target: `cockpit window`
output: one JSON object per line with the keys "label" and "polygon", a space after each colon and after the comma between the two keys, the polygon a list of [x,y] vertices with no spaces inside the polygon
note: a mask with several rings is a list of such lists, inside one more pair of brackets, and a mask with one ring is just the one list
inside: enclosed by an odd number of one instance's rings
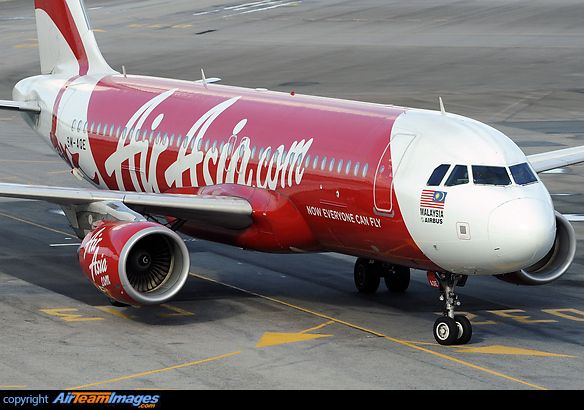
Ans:
{"label": "cockpit window", "polygon": [[445,186],[453,186],[457,185],[466,184],[469,182],[468,169],[466,165],[456,165],[446,181]]}
{"label": "cockpit window", "polygon": [[511,166],[510,169],[511,173],[516,184],[520,185],[524,185],[532,183],[537,182],[537,178],[533,172],[530,168],[527,163],[523,163],[517,165]]}
{"label": "cockpit window", "polygon": [[440,165],[434,170],[427,183],[427,186],[439,186],[443,179],[450,166],[449,164],[443,164],[441,165]]}
{"label": "cockpit window", "polygon": [[473,165],[472,168],[473,176],[473,180],[475,184],[489,185],[510,185],[511,181],[508,173],[505,167],[487,166],[483,166]]}

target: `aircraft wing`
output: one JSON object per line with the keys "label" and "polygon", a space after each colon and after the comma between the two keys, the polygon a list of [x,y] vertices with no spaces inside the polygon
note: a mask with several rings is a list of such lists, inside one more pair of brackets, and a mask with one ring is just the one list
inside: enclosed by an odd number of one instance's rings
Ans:
{"label": "aircraft wing", "polygon": [[6,197],[36,200],[42,200],[47,202],[65,206],[86,204],[98,202],[118,202],[137,212],[171,217],[202,222],[212,225],[232,229],[244,229],[251,224],[252,207],[246,199],[231,196],[215,195],[196,195],[145,193],[113,191],[94,189],[82,189],[47,186],[0,183],[0,197]]}
{"label": "aircraft wing", "polygon": [[15,110],[33,112],[40,113],[41,109],[37,103],[31,102],[24,102],[4,100],[0,100],[0,109],[11,110]]}
{"label": "aircraft wing", "polygon": [[528,159],[534,170],[538,173],[575,164],[577,163],[584,162],[584,146],[574,147],[527,156]]}

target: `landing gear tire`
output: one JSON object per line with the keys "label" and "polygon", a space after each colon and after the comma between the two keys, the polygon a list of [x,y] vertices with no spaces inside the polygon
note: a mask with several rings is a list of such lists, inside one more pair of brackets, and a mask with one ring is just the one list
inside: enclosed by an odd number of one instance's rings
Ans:
{"label": "landing gear tire", "polygon": [[354,271],[354,278],[355,284],[359,292],[366,293],[375,293],[379,287],[380,281],[379,263],[363,258],[358,258],[355,264]]}
{"label": "landing gear tire", "polygon": [[455,315],[454,319],[459,329],[459,333],[455,343],[458,344],[467,344],[470,340],[472,336],[472,326],[469,320],[466,316],[460,315]]}
{"label": "landing gear tire", "polygon": [[444,345],[451,345],[455,343],[458,337],[459,332],[459,328],[455,320],[447,316],[445,316],[437,319],[434,324],[433,331],[435,339],[439,344]]}
{"label": "landing gear tire", "polygon": [[387,265],[383,264],[381,269],[385,284],[388,290],[394,292],[404,292],[408,289],[410,281],[410,268],[402,266],[396,265]]}

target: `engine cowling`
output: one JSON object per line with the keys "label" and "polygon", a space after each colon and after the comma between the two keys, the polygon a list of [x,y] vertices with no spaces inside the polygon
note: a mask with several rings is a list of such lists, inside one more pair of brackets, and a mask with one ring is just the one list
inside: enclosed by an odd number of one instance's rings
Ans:
{"label": "engine cowling", "polygon": [[85,237],[79,250],[79,260],[83,273],[100,290],[116,301],[130,305],[151,305],[163,303],[172,298],[183,286],[188,276],[190,265],[190,256],[185,244],[176,233],[161,225],[145,221],[133,222],[106,221],[100,223]]}
{"label": "engine cowling", "polygon": [[530,286],[546,284],[556,280],[566,272],[574,259],[576,250],[576,238],[574,230],[569,221],[562,215],[556,211],[556,237],[553,245],[548,254],[538,262],[531,266],[522,270],[506,274],[499,275],[495,275],[496,278],[511,283]]}

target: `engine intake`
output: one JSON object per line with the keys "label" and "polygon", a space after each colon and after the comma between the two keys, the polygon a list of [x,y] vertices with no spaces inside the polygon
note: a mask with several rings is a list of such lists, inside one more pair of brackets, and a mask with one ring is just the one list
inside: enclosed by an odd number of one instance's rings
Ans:
{"label": "engine intake", "polygon": [[164,303],[176,295],[187,279],[190,266],[190,257],[185,244],[177,234],[169,229],[158,224],[149,222],[115,222],[110,221],[101,223],[85,237],[79,250],[80,265],[86,277],[100,290],[116,301],[131,305],[150,305]]}
{"label": "engine intake", "polygon": [[569,221],[562,215],[556,211],[556,235],[554,243],[552,247],[545,257],[533,265],[520,271],[499,275],[495,275],[496,278],[511,283],[530,286],[546,284],[556,280],[566,272],[574,259],[576,250],[576,238],[574,230]]}

